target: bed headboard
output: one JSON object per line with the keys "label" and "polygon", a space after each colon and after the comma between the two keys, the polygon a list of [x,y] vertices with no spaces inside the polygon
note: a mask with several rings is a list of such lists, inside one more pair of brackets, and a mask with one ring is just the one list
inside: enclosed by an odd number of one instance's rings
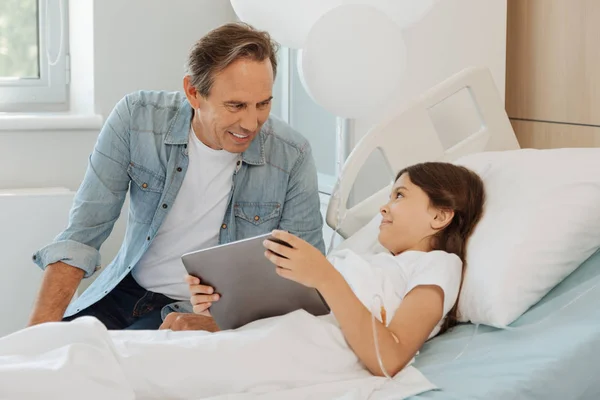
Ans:
{"label": "bed headboard", "polygon": [[[519,149],[519,145],[505,111],[503,103],[488,69],[478,67],[466,69],[429,90],[405,109],[372,128],[357,144],[344,164],[341,177],[330,200],[326,218],[327,224],[346,239],[367,223],[379,212],[379,207],[388,200],[391,185],[379,191],[351,208],[347,210],[348,198],[361,169],[374,150],[379,149],[394,172],[409,165],[426,161],[452,161],[466,155],[478,152]],[[479,130],[447,148],[443,145],[444,139],[437,131],[432,120],[429,110],[460,92],[464,92],[466,88],[472,99],[480,122]],[[342,223],[338,226],[338,214]],[[460,114],[452,116],[460,119]]]}

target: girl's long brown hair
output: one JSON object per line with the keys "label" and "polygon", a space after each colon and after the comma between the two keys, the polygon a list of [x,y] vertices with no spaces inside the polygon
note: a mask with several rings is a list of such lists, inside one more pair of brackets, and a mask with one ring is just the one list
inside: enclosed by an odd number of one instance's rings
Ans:
{"label": "girl's long brown hair", "polygon": [[[433,236],[431,242],[433,250],[441,250],[455,254],[462,260],[463,265],[462,272],[463,277],[466,269],[466,253],[468,240],[482,216],[485,199],[484,185],[480,177],[474,172],[464,167],[442,162],[426,162],[407,167],[398,173],[396,180],[402,175],[406,173],[412,183],[421,188],[429,198],[431,206],[440,209],[453,210],[454,216],[448,225]],[[458,323],[458,298],[455,304],[448,314],[440,332],[444,332]]]}

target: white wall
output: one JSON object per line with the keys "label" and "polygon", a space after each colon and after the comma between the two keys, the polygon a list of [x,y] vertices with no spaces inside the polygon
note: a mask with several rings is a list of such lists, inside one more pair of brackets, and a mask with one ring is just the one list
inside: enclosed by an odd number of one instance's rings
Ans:
{"label": "white wall", "polygon": [[[140,89],[156,89],[177,90],[181,88],[184,62],[190,46],[206,32],[226,22],[234,20],[235,16],[228,0],[180,0],[173,2],[158,0],[95,0],[93,4],[93,32],[92,42],[82,43],[93,50],[93,75],[85,77],[93,82],[93,101],[94,111],[105,117],[120,98],[129,92]],[[97,137],[98,131],[67,130],[51,131],[46,130],[9,132],[0,130],[0,188],[18,188],[48,186],[65,186],[71,189],[78,187],[85,171],[87,159]],[[70,18],[79,18],[76,13]],[[82,0],[73,0],[78,3]]]}
{"label": "white wall", "polygon": [[[25,327],[35,302],[43,274],[32,262],[31,255],[38,249],[50,242],[57,232],[66,227],[68,216],[69,208],[73,198],[72,193],[64,190],[29,190],[19,193],[13,190],[6,196],[0,189],[0,253],[3,261],[0,265],[0,303],[5,306],[0,308],[0,337]],[[17,237],[21,240],[12,240]]]}
{"label": "white wall", "polygon": [[[407,103],[433,86],[465,68],[472,66],[485,66],[490,69],[498,89],[503,99],[505,91],[506,33],[506,0],[439,0],[434,8],[418,24],[406,30],[404,38],[407,46],[408,65],[404,80],[387,108],[369,118],[356,121],[353,142],[356,143],[376,123],[386,115],[403,108]],[[366,166],[361,175],[361,180],[357,182],[355,194],[358,199],[363,198],[384,186],[389,181],[381,176],[382,164],[376,161]]]}
{"label": "white wall", "polygon": [[[140,89],[180,90],[182,83],[184,62],[189,49],[194,42],[211,29],[236,18],[228,0],[179,0],[175,2],[160,0],[71,0],[70,9],[72,36],[72,52],[78,52],[73,61],[73,109],[78,112],[95,112],[105,117],[120,98],[129,92]],[[6,131],[0,125],[0,189],[60,186],[74,190],[78,188],[86,168],[88,157],[95,143],[99,130],[64,130]],[[121,220],[115,228],[116,234],[107,241],[102,249],[103,266],[110,261],[120,245],[124,224]]]}
{"label": "white wall", "polygon": [[186,56],[193,43],[210,30],[236,18],[228,0],[181,0],[175,1],[153,0],[97,0],[94,7],[95,23],[95,81],[96,111],[104,115],[108,113],[114,104],[126,93],[140,89],[152,89],[181,90]]}

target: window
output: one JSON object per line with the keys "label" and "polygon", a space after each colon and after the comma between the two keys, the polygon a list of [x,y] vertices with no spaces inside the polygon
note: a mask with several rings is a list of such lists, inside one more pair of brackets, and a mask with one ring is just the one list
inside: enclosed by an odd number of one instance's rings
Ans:
{"label": "window", "polygon": [[68,70],[67,33],[67,12],[65,0],[1,0],[0,5],[0,111],[18,112],[23,111],[53,111],[66,109],[67,101]]}
{"label": "window", "polygon": [[310,141],[318,172],[320,193],[331,194],[336,181],[340,163],[345,159],[346,154],[344,153],[346,138],[345,138],[347,122],[343,119],[338,118],[314,102],[304,88],[297,67],[297,50],[290,49],[282,47],[279,52],[278,71],[274,89],[274,99],[272,113],[285,121]]}

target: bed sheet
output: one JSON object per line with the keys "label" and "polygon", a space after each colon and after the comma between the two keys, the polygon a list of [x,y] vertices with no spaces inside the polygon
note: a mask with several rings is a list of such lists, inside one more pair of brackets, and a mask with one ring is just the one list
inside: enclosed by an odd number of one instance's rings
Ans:
{"label": "bed sheet", "polygon": [[600,398],[600,381],[597,377],[597,370],[600,362],[600,263],[600,252],[597,252],[527,312],[510,326],[515,329],[503,330],[480,325],[475,333],[475,325],[465,324],[426,343],[414,365],[433,383],[441,388],[411,398],[418,399],[594,399]]}

